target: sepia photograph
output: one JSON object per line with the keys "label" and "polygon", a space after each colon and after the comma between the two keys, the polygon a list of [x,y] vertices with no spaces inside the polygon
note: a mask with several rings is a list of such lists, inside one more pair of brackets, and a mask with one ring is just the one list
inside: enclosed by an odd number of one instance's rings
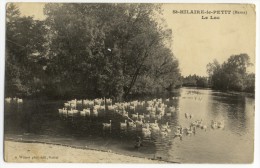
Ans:
{"label": "sepia photograph", "polygon": [[256,31],[256,4],[243,3],[132,3],[42,2],[7,2],[5,6],[4,64],[3,119],[3,160],[8,163],[139,163],[162,164],[252,164],[255,160],[255,105]]}

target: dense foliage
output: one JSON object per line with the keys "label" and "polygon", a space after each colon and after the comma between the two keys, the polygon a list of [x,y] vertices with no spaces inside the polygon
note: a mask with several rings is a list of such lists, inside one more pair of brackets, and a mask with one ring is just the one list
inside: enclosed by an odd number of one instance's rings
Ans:
{"label": "dense foliage", "polygon": [[238,91],[254,92],[255,84],[255,75],[252,73],[247,73],[247,67],[251,65],[248,54],[240,54],[238,55],[233,55],[229,57],[229,59],[222,64],[219,64],[217,60],[215,60],[207,65],[207,69],[213,89],[225,90]]}
{"label": "dense foliage", "polygon": [[13,4],[9,4],[7,9],[6,38],[6,72],[5,79],[6,93],[12,95],[36,95],[43,89],[43,85],[41,83],[41,76],[43,72],[42,66],[43,64],[43,57],[46,51],[46,49],[44,45],[46,40],[44,36],[46,34],[46,30],[43,22],[41,21],[35,20],[31,17],[20,17],[20,13],[18,9]]}
{"label": "dense foliage", "polygon": [[46,20],[42,21],[35,20],[31,17],[21,17],[19,11],[13,4],[9,4],[7,8],[6,67],[6,94],[12,96],[18,95],[27,96],[41,96],[65,98],[70,97],[112,97],[119,100],[125,98],[130,94],[151,94],[171,89],[180,84],[180,74],[178,66],[178,62],[169,48],[172,36],[172,32],[167,27],[161,18],[161,12],[160,5],[148,4],[56,4],[52,3],[45,5],[44,12],[46,16]]}

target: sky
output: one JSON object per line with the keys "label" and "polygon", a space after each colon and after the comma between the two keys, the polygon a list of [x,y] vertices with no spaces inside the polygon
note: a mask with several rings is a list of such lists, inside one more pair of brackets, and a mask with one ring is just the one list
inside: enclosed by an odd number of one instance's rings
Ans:
{"label": "sky", "polygon": [[[183,76],[196,74],[202,76],[207,76],[206,65],[215,59],[222,63],[228,59],[232,55],[236,55],[242,53],[247,53],[250,57],[251,61],[254,65],[255,61],[255,16],[254,7],[248,5],[212,4],[162,4],[163,16],[168,27],[168,28],[172,29],[173,35],[173,40],[171,48],[175,56],[179,61],[180,70]],[[220,15],[216,14],[212,16],[217,16],[221,18],[215,20],[209,19],[200,19],[204,16],[211,16],[206,14],[173,14],[172,10],[211,10],[209,11],[217,10],[246,11],[248,14],[226,15]],[[35,19],[43,20],[45,17],[43,14],[44,3],[19,3],[18,6],[20,9],[22,15],[27,16],[34,16]],[[254,72],[255,66],[249,67],[249,72]]]}

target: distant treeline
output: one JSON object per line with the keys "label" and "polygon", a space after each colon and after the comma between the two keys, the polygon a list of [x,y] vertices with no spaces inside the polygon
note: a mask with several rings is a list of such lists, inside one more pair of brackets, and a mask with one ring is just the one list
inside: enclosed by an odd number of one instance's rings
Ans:
{"label": "distant treeline", "polygon": [[27,17],[21,16],[19,9],[12,3],[7,4],[6,23],[6,61],[5,84],[5,96],[20,96],[57,98],[82,97],[110,97],[119,100],[123,99],[130,95],[145,94],[151,94],[159,92],[169,91],[176,87],[181,85],[181,77],[178,62],[170,49],[170,44],[172,40],[172,31],[166,27],[162,17],[160,4],[65,4],[51,3],[45,5],[44,12],[46,19],[41,21],[36,20],[32,17]]}
{"label": "distant treeline", "polygon": [[208,77],[199,76],[194,74],[195,75],[190,75],[182,78],[182,86],[189,87],[210,87],[208,79]]}

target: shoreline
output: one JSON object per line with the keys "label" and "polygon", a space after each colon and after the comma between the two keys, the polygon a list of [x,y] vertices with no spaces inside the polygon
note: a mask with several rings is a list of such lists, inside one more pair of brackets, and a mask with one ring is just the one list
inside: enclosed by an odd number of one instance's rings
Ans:
{"label": "shoreline", "polygon": [[18,140],[9,138],[4,141],[4,158],[5,162],[9,162],[13,163],[15,162],[22,163],[33,163],[31,162],[40,163],[151,163],[155,164],[160,163],[164,164],[173,163],[177,162],[172,162],[160,160],[149,158],[144,158],[135,156],[131,156],[113,152],[109,150],[108,151],[96,149],[91,148],[87,147],[86,148],[77,146],[67,145],[56,143],[42,142],[38,141]]}

